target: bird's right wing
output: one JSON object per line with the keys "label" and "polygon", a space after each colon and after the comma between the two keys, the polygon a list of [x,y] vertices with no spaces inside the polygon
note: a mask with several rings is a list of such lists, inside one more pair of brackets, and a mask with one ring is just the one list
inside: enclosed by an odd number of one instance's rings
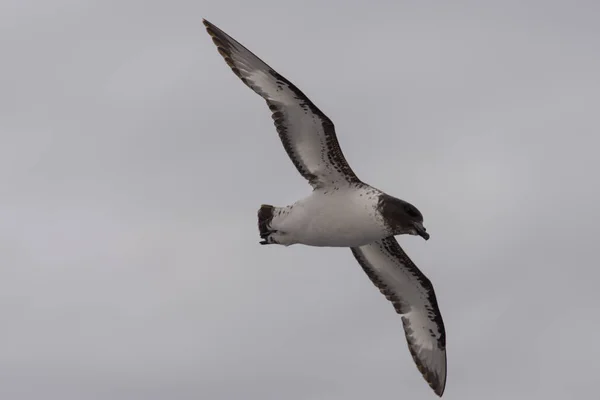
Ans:
{"label": "bird's right wing", "polygon": [[221,55],[236,75],[249,87],[266,100],[280,138],[287,153],[301,175],[308,180],[313,188],[329,187],[341,183],[359,183],[360,181],[348,164],[342,152],[337,139],[333,122],[310,101],[299,89],[238,42],[210,22],[202,20]]}
{"label": "bird's right wing", "polygon": [[446,340],[445,329],[432,284],[424,274],[419,270],[402,249],[395,238],[392,236],[363,246],[352,248],[352,253],[372,281],[393,305],[397,313],[401,314],[406,338],[410,352],[419,370],[436,394],[441,397],[445,389],[446,377]]}

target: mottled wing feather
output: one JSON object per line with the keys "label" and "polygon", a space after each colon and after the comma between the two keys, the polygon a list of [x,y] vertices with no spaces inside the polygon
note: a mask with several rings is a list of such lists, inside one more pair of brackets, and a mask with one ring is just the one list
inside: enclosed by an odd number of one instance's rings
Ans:
{"label": "mottled wing feather", "polygon": [[446,340],[445,329],[432,284],[426,276],[419,270],[402,249],[394,237],[389,237],[364,246],[351,249],[356,259],[371,280],[393,305],[397,313],[401,314],[405,334],[410,352],[419,370],[436,394],[441,397],[444,391],[446,380]]}
{"label": "mottled wing feather", "polygon": [[211,36],[220,53],[236,75],[255,92],[265,99],[271,111],[276,129],[287,153],[299,172],[314,188],[331,186],[341,182],[356,183],[360,182],[348,164],[340,148],[332,121],[311,102],[299,89],[239,43],[210,22],[203,20],[204,25]]}

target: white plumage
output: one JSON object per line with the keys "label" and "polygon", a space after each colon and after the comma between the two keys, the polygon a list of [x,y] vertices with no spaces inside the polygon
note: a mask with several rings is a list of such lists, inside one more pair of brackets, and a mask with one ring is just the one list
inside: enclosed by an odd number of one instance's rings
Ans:
{"label": "white plumage", "polygon": [[281,213],[277,216],[277,209],[269,227],[279,232],[286,232],[281,235],[276,234],[272,235],[277,244],[289,245],[297,243],[314,246],[327,247],[353,247],[367,244],[391,234],[390,230],[386,225],[378,208],[378,201],[379,191],[367,186],[358,186],[346,185],[337,190],[316,189],[307,197],[287,207],[281,208]]}

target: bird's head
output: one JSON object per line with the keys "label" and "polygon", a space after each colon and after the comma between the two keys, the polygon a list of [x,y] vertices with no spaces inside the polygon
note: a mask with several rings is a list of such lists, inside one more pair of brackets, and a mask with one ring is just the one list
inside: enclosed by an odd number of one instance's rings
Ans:
{"label": "bird's head", "polygon": [[417,208],[408,202],[398,199],[388,195],[381,195],[379,202],[378,207],[381,214],[392,231],[393,235],[407,234],[420,236],[427,241],[430,236],[427,232],[423,224],[423,216]]}

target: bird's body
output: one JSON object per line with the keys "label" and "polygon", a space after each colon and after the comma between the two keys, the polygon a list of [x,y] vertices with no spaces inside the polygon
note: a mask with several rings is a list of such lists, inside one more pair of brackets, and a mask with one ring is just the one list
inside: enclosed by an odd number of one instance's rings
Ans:
{"label": "bird's body", "polygon": [[285,150],[298,171],[314,189],[310,195],[289,206],[281,207],[262,205],[258,212],[258,227],[262,245],[278,244],[286,246],[297,244],[324,247],[349,247],[357,261],[371,280],[394,306],[395,310],[401,315],[409,349],[419,370],[438,396],[443,394],[446,381],[446,337],[444,327],[432,284],[402,250],[394,236],[404,234],[418,235],[427,240],[429,236],[424,227],[422,214],[411,204],[372,187],[358,178],[345,159],[338,142],[333,122],[320,110],[294,85],[234,39],[205,19],[204,24],[219,52],[237,77],[265,100],[272,114],[275,126]]}
{"label": "bird's body", "polygon": [[365,245],[390,235],[393,231],[386,224],[380,210],[380,196],[382,192],[367,185],[347,185],[330,190],[324,189],[316,189],[308,196],[287,207],[277,207],[272,210],[273,217],[269,224],[270,229],[276,232],[268,236],[276,243],[286,245],[297,244],[325,247],[352,247]]}

